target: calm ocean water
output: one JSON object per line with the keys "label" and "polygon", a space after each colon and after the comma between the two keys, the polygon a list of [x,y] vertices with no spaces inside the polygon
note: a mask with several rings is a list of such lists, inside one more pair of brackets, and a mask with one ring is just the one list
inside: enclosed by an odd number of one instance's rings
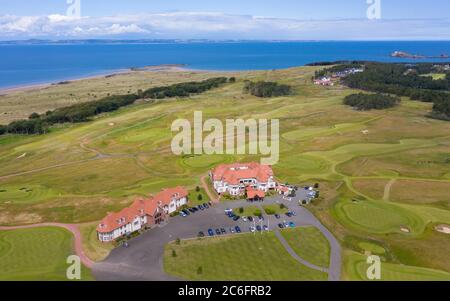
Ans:
{"label": "calm ocean water", "polygon": [[388,62],[429,61],[445,61],[438,59],[415,60],[407,59],[391,58],[390,53],[397,50],[404,51],[414,54],[433,56],[445,53],[450,55],[450,41],[443,42],[279,42],[202,43],[170,44],[78,44],[62,45],[0,45],[0,88],[68,80],[80,77],[102,74],[126,68],[165,64],[185,64],[187,68],[213,70],[248,70],[277,69],[303,65],[309,63],[320,61],[351,60],[368,60]]}

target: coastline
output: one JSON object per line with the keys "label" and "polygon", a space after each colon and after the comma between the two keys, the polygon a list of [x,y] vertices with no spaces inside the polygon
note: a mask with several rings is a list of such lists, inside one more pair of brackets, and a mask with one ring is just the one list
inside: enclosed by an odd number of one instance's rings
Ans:
{"label": "coastline", "polygon": [[130,74],[138,72],[199,72],[203,70],[198,70],[190,69],[183,67],[186,65],[166,64],[161,65],[138,67],[134,67],[101,73],[94,75],[89,75],[71,78],[72,79],[63,79],[55,81],[42,83],[31,84],[27,84],[10,87],[0,88],[0,96],[4,96],[15,93],[25,92],[45,89],[54,86],[62,85],[85,80],[94,79],[113,77],[113,76]]}

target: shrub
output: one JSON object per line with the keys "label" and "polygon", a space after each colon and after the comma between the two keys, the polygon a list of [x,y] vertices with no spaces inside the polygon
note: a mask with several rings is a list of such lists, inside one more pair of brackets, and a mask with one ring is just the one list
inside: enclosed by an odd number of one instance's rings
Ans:
{"label": "shrub", "polygon": [[262,81],[254,83],[255,82],[246,81],[244,88],[244,92],[255,96],[264,98],[273,97],[277,97],[289,95],[291,94],[291,87],[287,85],[281,85],[275,82],[266,82]]}
{"label": "shrub", "polygon": [[351,106],[359,110],[370,110],[375,109],[379,110],[393,107],[397,105],[401,101],[399,97],[392,96],[383,94],[366,94],[361,93],[349,95],[344,98],[344,104]]}
{"label": "shrub", "polygon": [[193,94],[199,94],[211,89],[216,88],[228,81],[227,77],[218,77],[209,79],[199,82],[193,82],[181,83],[168,86],[164,87],[157,87],[149,89],[143,92],[143,96],[147,98],[158,99],[168,98],[175,97],[187,97]]}
{"label": "shrub", "polygon": [[40,118],[40,115],[37,113],[36,112],[32,113],[29,117],[29,119],[36,119]]}

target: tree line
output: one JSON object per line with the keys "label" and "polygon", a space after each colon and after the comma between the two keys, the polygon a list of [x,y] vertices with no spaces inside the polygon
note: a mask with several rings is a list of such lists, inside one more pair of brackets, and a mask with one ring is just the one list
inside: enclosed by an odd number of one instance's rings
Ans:
{"label": "tree line", "polygon": [[72,105],[67,107],[59,108],[41,115],[36,113],[31,114],[28,119],[14,121],[7,125],[0,125],[0,135],[7,134],[43,134],[47,132],[49,127],[55,124],[64,123],[76,123],[88,121],[92,117],[107,112],[115,111],[122,107],[128,106],[134,103],[137,99],[144,98],[148,98],[159,99],[171,97],[186,97],[192,94],[198,94],[219,86],[227,82],[236,82],[235,77],[229,78],[221,77],[219,78],[214,78],[199,82],[192,82],[176,84],[169,86],[152,88],[145,91],[139,91],[135,94],[119,95],[109,96],[98,100]]}
{"label": "tree line", "polygon": [[425,102],[430,102],[434,103],[432,116],[440,116],[445,115],[450,118],[447,108],[450,104],[450,76],[448,71],[444,79],[436,80],[424,75],[434,71],[436,64],[417,64],[413,65],[407,64],[366,63],[364,72],[349,75],[343,79],[343,83],[351,88],[380,93],[390,94],[409,97],[413,100],[417,100]]}
{"label": "tree line", "polygon": [[351,106],[357,109],[362,111],[375,109],[378,110],[389,108],[396,106],[402,100],[398,97],[379,93],[375,94],[368,94],[361,93],[349,95],[344,98],[344,104]]}
{"label": "tree line", "polygon": [[143,92],[142,96],[145,98],[158,99],[168,98],[173,97],[186,97],[192,94],[199,94],[217,87],[228,82],[234,82],[237,80],[233,77],[229,78],[223,77],[217,77],[198,82],[190,82],[175,84],[168,86],[151,88]]}
{"label": "tree line", "polygon": [[268,82],[262,81],[256,82],[246,81],[244,87],[244,93],[251,94],[251,95],[264,98],[275,97],[290,95],[292,92],[291,86],[279,84],[275,82]]}

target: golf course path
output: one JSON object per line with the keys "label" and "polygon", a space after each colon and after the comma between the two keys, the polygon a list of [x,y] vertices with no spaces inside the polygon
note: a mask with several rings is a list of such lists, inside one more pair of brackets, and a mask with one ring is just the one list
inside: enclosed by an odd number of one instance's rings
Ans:
{"label": "golf course path", "polygon": [[219,203],[220,200],[219,199],[215,194],[211,192],[206,181],[206,177],[207,177],[206,175],[201,177],[201,182],[204,189],[211,201],[215,203]]}
{"label": "golf course path", "polygon": [[82,263],[87,267],[91,269],[95,263],[84,253],[82,246],[82,238],[79,230],[78,225],[74,224],[50,223],[43,223],[41,224],[37,224],[18,226],[14,226],[8,227],[0,226],[0,231],[16,230],[21,229],[26,229],[42,227],[58,227],[63,228],[71,232],[74,236],[75,251],[77,256],[79,256]]}
{"label": "golf course path", "polygon": [[274,230],[275,234],[288,253],[296,260],[300,263],[312,269],[320,271],[325,273],[329,273],[329,270],[326,268],[320,267],[313,264],[303,259],[296,253],[285,239],[281,234],[279,230]]}
{"label": "golf course path", "polygon": [[394,185],[397,180],[397,179],[394,178],[387,183],[385,187],[383,198],[384,201],[389,201],[390,199],[390,194],[392,186]]}

